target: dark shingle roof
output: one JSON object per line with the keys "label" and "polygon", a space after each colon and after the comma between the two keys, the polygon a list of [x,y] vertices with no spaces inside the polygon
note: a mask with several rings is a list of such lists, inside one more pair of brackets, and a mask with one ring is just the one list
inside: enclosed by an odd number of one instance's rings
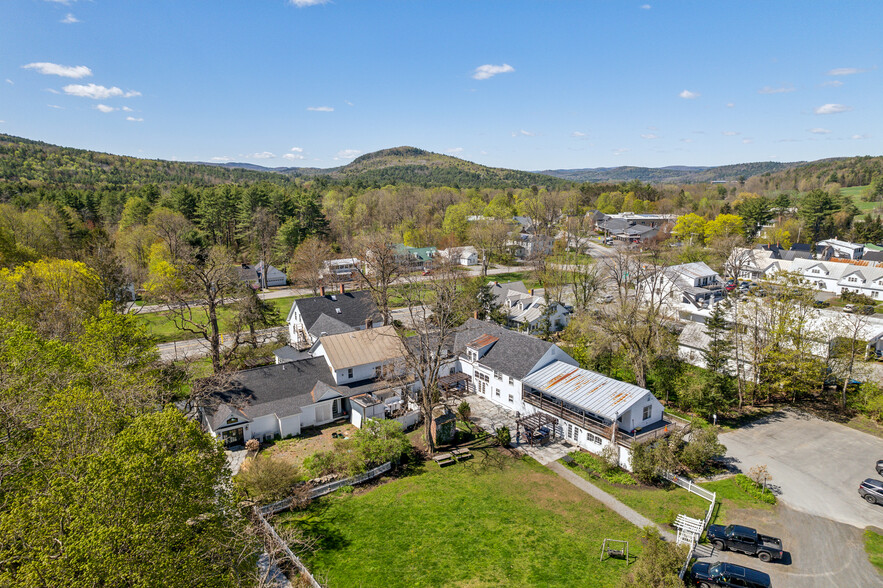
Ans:
{"label": "dark shingle roof", "polygon": [[338,320],[323,313],[316,320],[311,327],[309,327],[308,332],[315,337],[319,338],[322,334],[331,335],[347,333],[354,331],[355,327],[346,324]]}
{"label": "dark shingle roof", "polygon": [[[311,333],[314,324],[323,314],[351,327],[357,328],[365,325],[366,320],[378,321],[382,318],[369,291],[356,291],[352,292],[330,294],[316,297],[297,299],[293,302],[292,311],[296,307],[300,312],[305,326]],[[289,312],[289,321],[293,313]],[[340,309],[339,314],[336,309]]]}
{"label": "dark shingle roof", "polygon": [[287,345],[274,351],[274,354],[277,359],[277,362],[292,362],[310,358],[311,357],[309,353],[297,350],[289,345]]}
{"label": "dark shingle roof", "polygon": [[468,344],[483,335],[491,335],[500,339],[478,360],[481,364],[502,373],[522,380],[553,345],[553,344],[522,333],[509,330],[493,323],[472,318],[458,328],[454,340],[453,353],[465,355],[465,350]]}
{"label": "dark shingle roof", "polygon": [[311,393],[318,382],[334,387],[333,377],[324,358],[311,358],[303,360],[241,371],[235,374],[229,388],[222,392],[217,393],[214,397],[220,404],[215,410],[205,410],[211,429],[215,430],[223,425],[231,415],[250,420],[274,413],[280,418],[298,414],[301,408],[314,403]]}

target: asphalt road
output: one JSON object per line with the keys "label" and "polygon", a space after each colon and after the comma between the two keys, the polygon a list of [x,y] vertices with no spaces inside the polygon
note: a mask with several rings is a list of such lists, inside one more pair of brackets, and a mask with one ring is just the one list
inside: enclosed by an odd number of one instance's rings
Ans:
{"label": "asphalt road", "polygon": [[[157,348],[160,354],[160,358],[165,361],[173,361],[199,358],[209,355],[209,343],[203,339],[189,339],[182,341],[158,344]],[[264,344],[275,340],[279,333],[287,331],[287,327],[277,327],[273,328],[260,330],[256,332],[256,337],[259,344]],[[222,342],[222,347],[229,348],[229,343]]]}
{"label": "asphalt road", "polygon": [[785,410],[720,436],[720,440],[727,448],[727,455],[742,472],[747,473],[755,465],[765,465],[772,476],[770,486],[778,495],[780,505],[772,511],[747,510],[733,512],[724,524],[742,524],[757,528],[760,532],[781,538],[787,554],[782,563],[763,563],[753,557],[727,552],[713,552],[705,561],[729,561],[769,573],[775,587],[868,587],[883,586],[883,579],[870,564],[864,551],[862,532],[867,525],[883,528],[883,506],[868,505],[857,493],[859,482],[868,477],[877,477],[874,467],[875,461],[883,456],[883,439],[802,413]]}

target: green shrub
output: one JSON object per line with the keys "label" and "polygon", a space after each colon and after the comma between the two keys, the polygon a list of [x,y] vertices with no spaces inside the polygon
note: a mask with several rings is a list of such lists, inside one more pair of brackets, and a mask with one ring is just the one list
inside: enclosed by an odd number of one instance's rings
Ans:
{"label": "green shrub", "polygon": [[604,459],[585,452],[576,451],[569,454],[577,465],[597,474],[601,478],[611,483],[625,485],[637,485],[636,480],[627,472],[617,467],[612,469]]}
{"label": "green shrub", "polygon": [[505,426],[501,426],[495,430],[495,437],[499,444],[503,447],[508,447],[511,440],[511,434],[509,428]]}
{"label": "green shrub", "polygon": [[737,474],[734,479],[737,486],[756,499],[766,503],[775,505],[777,502],[775,495],[769,490],[764,491],[759,485],[743,474]]}
{"label": "green shrub", "polygon": [[866,295],[855,292],[847,291],[843,291],[840,296],[841,300],[848,303],[858,304],[865,305],[874,305],[875,301],[870,297]]}
{"label": "green shrub", "polygon": [[352,494],[355,488],[351,485],[346,485],[339,488],[338,491],[341,494]]}
{"label": "green shrub", "polygon": [[235,478],[235,482],[249,497],[258,502],[267,503],[279,500],[290,494],[300,478],[297,467],[285,461],[263,454],[254,459],[246,461]]}

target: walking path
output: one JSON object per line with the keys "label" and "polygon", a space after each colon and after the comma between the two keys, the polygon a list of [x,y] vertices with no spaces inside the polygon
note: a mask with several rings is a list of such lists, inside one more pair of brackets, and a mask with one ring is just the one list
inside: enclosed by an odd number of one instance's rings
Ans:
{"label": "walking path", "polygon": [[619,514],[633,524],[640,528],[650,525],[658,529],[663,538],[669,541],[675,541],[675,535],[642,515],[573,472],[559,462],[547,463],[547,467],[572,484],[601,502],[610,509]]}

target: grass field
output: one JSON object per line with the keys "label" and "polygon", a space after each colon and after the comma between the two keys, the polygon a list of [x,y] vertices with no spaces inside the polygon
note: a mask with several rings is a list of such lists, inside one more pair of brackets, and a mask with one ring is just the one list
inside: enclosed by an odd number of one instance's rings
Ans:
{"label": "grass field", "polygon": [[[710,505],[708,501],[679,487],[661,488],[641,486],[629,487],[611,484],[588,475],[583,469],[569,466],[576,473],[648,518],[659,524],[667,524],[672,522],[677,514],[684,514],[694,518],[704,518]],[[703,488],[716,493],[720,504],[712,522],[717,521],[727,523],[727,514],[732,509],[755,508],[769,510],[772,506],[754,499],[738,487],[730,477],[721,481],[699,484]]]}
{"label": "grass field", "polygon": [[883,203],[879,202],[867,202],[862,200],[862,194],[871,187],[869,186],[853,186],[855,187],[843,188],[840,191],[841,195],[845,195],[851,197],[856,207],[863,213],[871,212],[876,208],[883,208]]}
{"label": "grass field", "polygon": [[883,573],[883,535],[873,530],[867,529],[864,533],[865,549],[868,555],[870,561],[880,573]]}
{"label": "grass field", "polygon": [[319,539],[318,551],[304,557],[305,563],[330,586],[350,587],[357,586],[614,586],[627,568],[621,560],[597,561],[604,537],[629,540],[631,553],[640,556],[639,530],[533,460],[506,458],[503,467],[482,463],[482,455],[476,455],[475,459],[441,469],[433,463],[415,473],[368,490],[348,494],[338,493],[317,501],[308,510],[280,515],[280,525],[295,525]]}
{"label": "grass field", "polygon": [[[188,331],[178,329],[169,313],[165,312],[152,313],[136,315],[138,319],[146,325],[149,333],[160,343],[185,340],[194,338],[198,336]],[[281,320],[278,326],[284,325],[294,297],[287,297],[267,300],[276,307],[280,314]],[[225,307],[219,313],[219,320],[221,332],[229,332],[233,313],[232,309]],[[199,320],[204,320],[205,312],[201,311],[201,316]]]}

